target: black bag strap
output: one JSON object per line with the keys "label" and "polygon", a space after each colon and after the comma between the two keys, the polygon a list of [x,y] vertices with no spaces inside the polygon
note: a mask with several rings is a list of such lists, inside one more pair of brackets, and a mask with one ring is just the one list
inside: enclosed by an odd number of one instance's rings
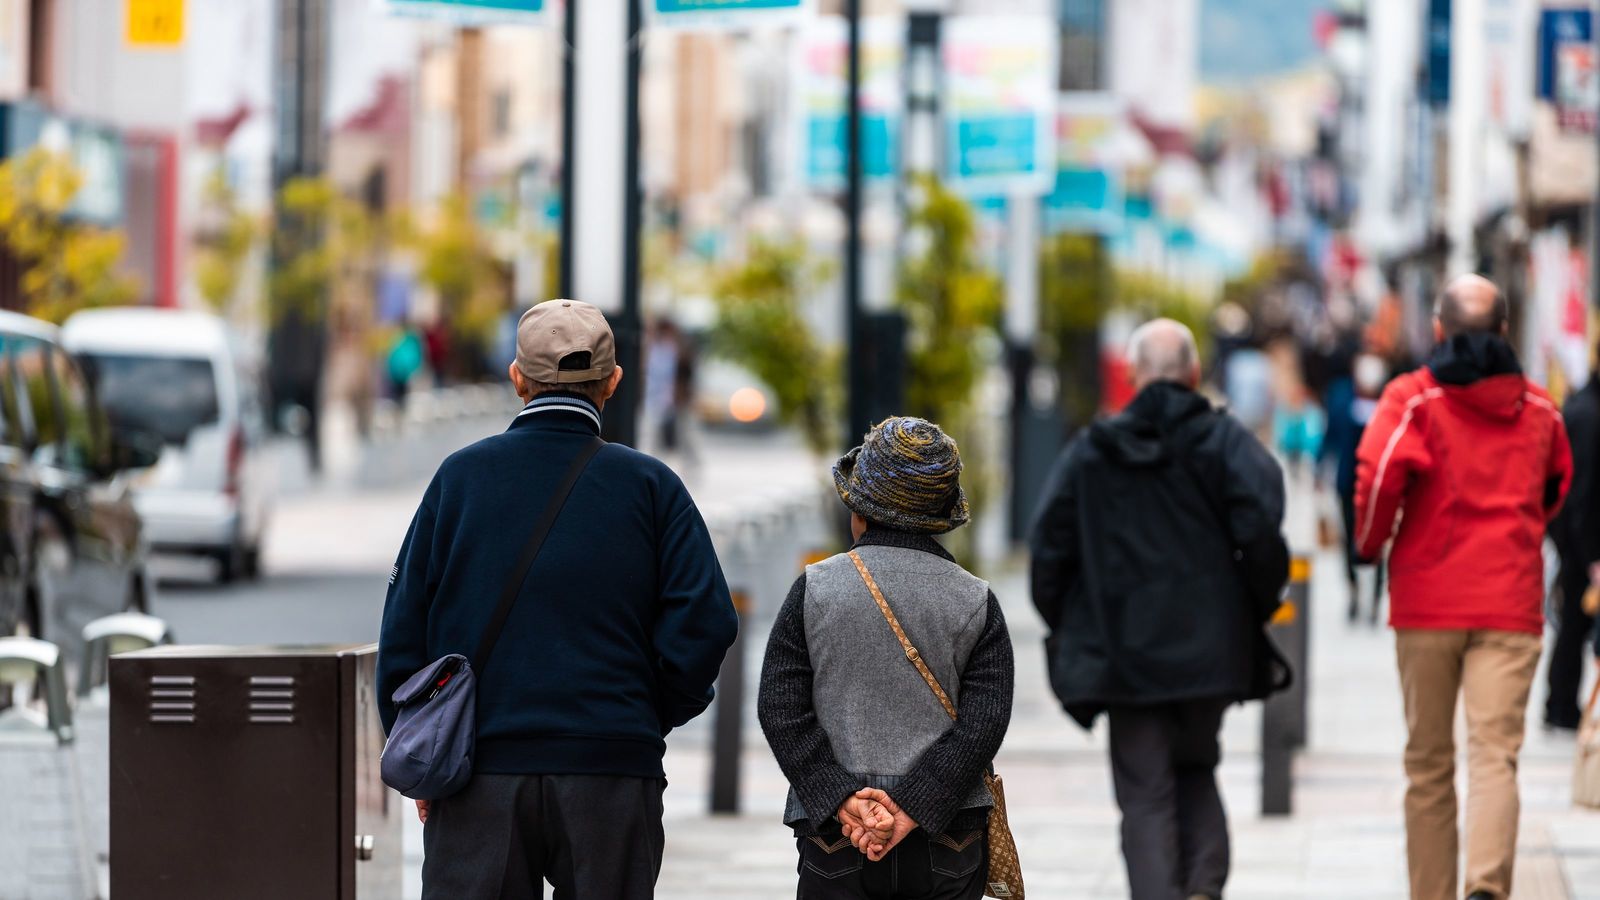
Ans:
{"label": "black bag strap", "polygon": [[494,614],[481,639],[472,661],[475,670],[480,672],[487,663],[529,571],[571,492],[593,457],[606,442],[595,436],[579,453],[569,467],[537,521],[505,585]]}

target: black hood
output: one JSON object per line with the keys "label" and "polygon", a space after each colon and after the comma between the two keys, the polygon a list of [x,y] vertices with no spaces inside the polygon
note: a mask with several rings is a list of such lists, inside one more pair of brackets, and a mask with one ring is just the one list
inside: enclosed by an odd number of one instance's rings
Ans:
{"label": "black hood", "polygon": [[1191,389],[1175,382],[1162,381],[1149,385],[1141,391],[1120,415],[1093,423],[1089,438],[1108,458],[1127,466],[1138,467],[1163,465],[1172,458],[1171,437],[1185,422],[1212,409],[1210,402]]}
{"label": "black hood", "polygon": [[1436,346],[1427,366],[1440,384],[1462,386],[1473,384],[1485,378],[1498,375],[1522,375],[1519,362],[1510,344],[1501,335],[1488,333],[1468,333],[1454,336]]}

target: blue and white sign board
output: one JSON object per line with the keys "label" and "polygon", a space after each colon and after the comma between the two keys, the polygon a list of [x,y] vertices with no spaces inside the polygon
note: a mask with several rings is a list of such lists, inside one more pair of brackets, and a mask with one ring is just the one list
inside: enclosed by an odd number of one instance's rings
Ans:
{"label": "blue and white sign board", "polygon": [[1547,9],[1541,12],[1538,39],[1537,96],[1542,99],[1554,99],[1557,92],[1560,57],[1564,48],[1571,45],[1587,45],[1593,40],[1594,15],[1590,8]]}
{"label": "blue and white sign board", "polygon": [[1125,202],[1122,171],[1125,163],[1119,147],[1119,138],[1125,125],[1125,110],[1121,101],[1108,93],[1068,92],[1059,95],[1056,122],[1056,166],[1054,187],[1044,200],[1044,228],[1047,233],[1082,232],[1112,235],[1123,227]]}
{"label": "blue and white sign board", "polygon": [[484,26],[506,24],[545,25],[551,0],[378,0],[383,11],[395,15],[434,19],[460,26]]}
{"label": "blue and white sign board", "polygon": [[958,16],[945,21],[943,35],[945,145],[946,179],[957,189],[970,193],[1043,196],[1055,183],[1055,150],[1057,28],[1052,21],[1039,17]]}
{"label": "blue and white sign board", "polygon": [[813,0],[645,0],[648,25],[672,28],[736,30],[797,24],[814,15]]}
{"label": "blue and white sign board", "polygon": [[[796,85],[797,134],[799,183],[808,190],[842,191],[846,181],[847,150],[845,105],[847,70],[847,25],[842,17],[826,16],[810,20],[797,43],[792,84]],[[861,23],[861,52],[862,162],[864,179],[869,183],[890,181],[898,173],[900,160],[903,90],[901,85],[904,21],[894,17],[870,17]]]}

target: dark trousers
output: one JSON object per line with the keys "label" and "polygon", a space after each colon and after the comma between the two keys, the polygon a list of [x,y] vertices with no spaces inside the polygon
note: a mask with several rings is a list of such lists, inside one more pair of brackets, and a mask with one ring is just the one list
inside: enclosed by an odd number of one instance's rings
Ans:
{"label": "dark trousers", "polygon": [[1564,555],[1559,577],[1562,599],[1556,638],[1551,649],[1547,673],[1548,693],[1545,714],[1546,723],[1558,727],[1577,728],[1580,723],[1581,713],[1579,694],[1583,675],[1583,664],[1588,635],[1595,619],[1582,611],[1582,597],[1589,584],[1587,569],[1580,564],[1568,564]]}
{"label": "dark trousers", "polygon": [[987,872],[986,833],[981,831],[931,835],[920,829],[911,832],[882,860],[873,864],[834,828],[828,834],[799,839],[798,900],[981,900]]}
{"label": "dark trousers", "polygon": [[1230,851],[1225,813],[1214,775],[1221,755],[1218,737],[1226,701],[1207,699],[1143,707],[1114,707],[1109,710],[1110,750],[1116,798],[1123,815],[1121,835],[1132,900],[1183,900],[1194,895],[1220,898],[1229,870]]}
{"label": "dark trousers", "polygon": [[[1340,500],[1344,529],[1344,554],[1347,579],[1349,586],[1349,617],[1352,621],[1358,617],[1360,606],[1358,592],[1357,566],[1362,564],[1357,551],[1356,542],[1357,527],[1353,493],[1340,492]],[[1380,559],[1374,562],[1375,578],[1369,617],[1374,622],[1378,620],[1385,581],[1386,563]]]}
{"label": "dark trousers", "polygon": [[424,830],[423,900],[519,900],[543,897],[544,880],[553,885],[555,900],[633,900],[652,897],[663,854],[662,797],[665,781],[638,777],[574,775],[479,775],[460,794],[432,803]]}

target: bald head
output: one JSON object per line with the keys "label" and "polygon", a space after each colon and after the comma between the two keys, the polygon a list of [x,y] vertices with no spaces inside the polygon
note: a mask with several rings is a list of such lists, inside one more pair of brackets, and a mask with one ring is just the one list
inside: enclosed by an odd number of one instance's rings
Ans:
{"label": "bald head", "polygon": [[1200,372],[1199,357],[1193,333],[1184,325],[1171,319],[1156,319],[1137,328],[1130,339],[1127,354],[1132,369],[1135,386],[1138,391],[1157,381],[1173,381],[1192,388],[1198,384]]}
{"label": "bald head", "polygon": [[1505,299],[1495,284],[1482,276],[1470,274],[1451,279],[1440,295],[1436,305],[1436,338],[1446,340],[1461,334],[1474,333],[1501,334],[1507,329],[1508,311]]}

